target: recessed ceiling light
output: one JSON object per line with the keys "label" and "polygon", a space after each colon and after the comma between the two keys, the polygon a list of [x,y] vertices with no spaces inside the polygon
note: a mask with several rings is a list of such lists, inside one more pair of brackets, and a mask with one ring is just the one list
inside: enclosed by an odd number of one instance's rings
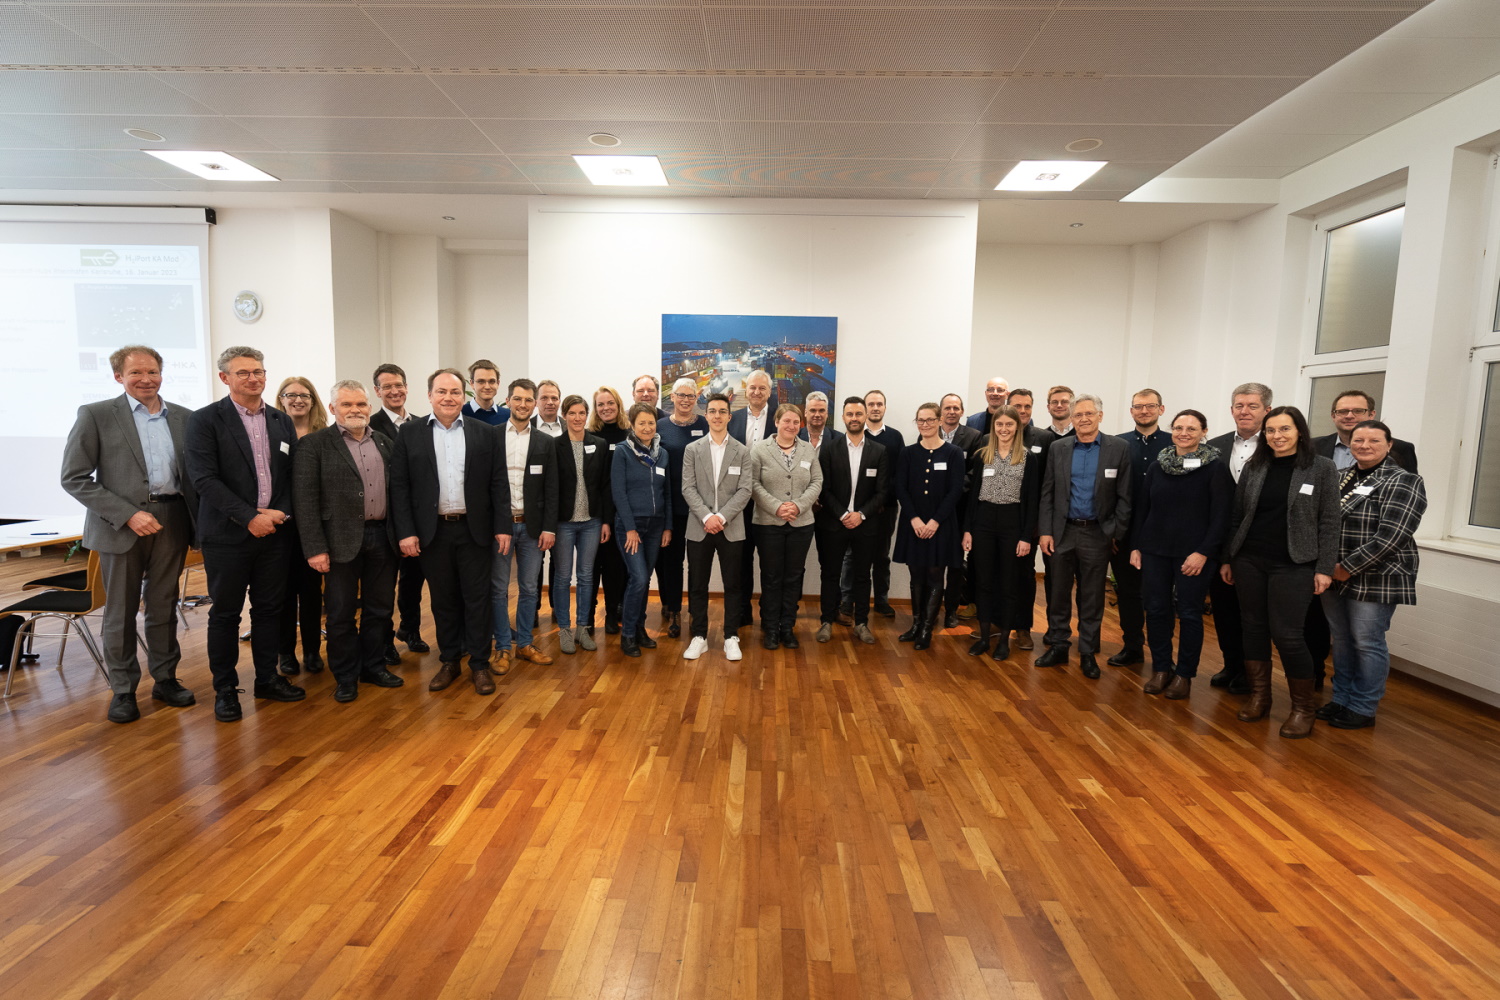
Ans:
{"label": "recessed ceiling light", "polygon": [[161,142],[165,141],[165,137],[153,131],[140,128],[127,128],[122,131],[131,137],[142,141],[157,142]]}
{"label": "recessed ceiling light", "polygon": [[205,179],[220,181],[252,181],[256,182],[275,181],[279,179],[221,151],[155,150],[141,150],[147,154]]}
{"label": "recessed ceiling light", "polygon": [[1068,225],[1071,228],[1084,228],[1084,223],[1079,222],[1075,222]]}
{"label": "recessed ceiling light", "polygon": [[1103,167],[1108,161],[1028,161],[1019,162],[994,189],[998,190],[1019,191],[1072,191]]}
{"label": "recessed ceiling light", "polygon": [[1103,144],[1103,140],[1096,138],[1080,138],[1069,143],[1064,147],[1067,151],[1076,153],[1089,152],[1099,148]]}
{"label": "recessed ceiling light", "polygon": [[620,138],[611,134],[601,132],[592,134],[588,136],[588,141],[596,146],[605,147],[617,147],[623,142]]}
{"label": "recessed ceiling light", "polygon": [[623,186],[667,186],[668,182],[656,156],[604,155],[574,155],[574,159],[592,183],[596,185]]}
{"label": "recessed ceiling light", "polygon": [[455,221],[455,216],[444,216],[441,218],[445,221]]}

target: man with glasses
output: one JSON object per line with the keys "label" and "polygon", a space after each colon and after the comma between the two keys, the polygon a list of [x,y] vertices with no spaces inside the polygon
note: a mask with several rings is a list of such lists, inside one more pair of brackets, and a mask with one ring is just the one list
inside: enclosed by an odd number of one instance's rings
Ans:
{"label": "man with glasses", "polygon": [[672,498],[671,541],[659,549],[655,569],[663,627],[669,637],[680,638],[683,588],[683,568],[686,550],[689,507],[683,496],[684,455],[687,448],[707,435],[710,428],[708,421],[696,412],[698,400],[697,383],[693,378],[682,377],[671,386],[668,417],[658,421],[657,432],[668,457],[668,488]]}
{"label": "man with glasses", "polygon": [[1062,385],[1057,385],[1049,388],[1046,404],[1051,420],[1049,429],[1056,439],[1074,434],[1070,418],[1074,397],[1072,388]]}
{"label": "man with glasses", "polygon": [[503,405],[495,405],[500,385],[500,372],[494,362],[487,359],[480,359],[472,363],[468,370],[474,398],[463,405],[462,415],[496,427],[504,425],[511,417],[510,409]]}
{"label": "man with glasses", "polygon": [[[1141,594],[1141,571],[1130,564],[1131,542],[1127,524],[1126,534],[1113,543],[1109,565],[1114,577],[1122,639],[1122,649],[1106,661],[1111,666],[1122,667],[1144,662],[1144,612]],[[1143,488],[1147,471],[1162,450],[1172,444],[1171,434],[1158,425],[1165,406],[1158,390],[1145,387],[1132,396],[1130,412],[1134,426],[1132,430],[1118,436],[1130,447],[1132,495],[1138,495]]]}
{"label": "man with glasses", "polygon": [[[396,602],[399,624],[394,627],[394,638],[400,639],[412,653],[422,654],[430,652],[430,646],[421,638],[422,594],[424,580],[420,559],[398,554],[399,566]],[[374,392],[383,405],[369,418],[370,429],[385,435],[394,443],[401,428],[411,421],[421,421],[421,417],[405,410],[408,389],[405,371],[395,364],[385,363],[375,369],[373,379]],[[384,650],[385,665],[398,665],[402,660],[389,635]]]}
{"label": "man with glasses", "polygon": [[301,701],[306,693],[277,673],[281,611],[286,592],[289,532],[277,530],[290,519],[292,507],[292,445],[298,440],[290,417],[262,401],[267,375],[260,350],[238,345],[222,352],[217,361],[219,378],[229,391],[228,397],[195,411],[190,418],[185,453],[188,473],[199,498],[197,524],[211,604],[206,631],[206,649],[216,694],[215,717],[223,723],[241,720],[237,669],[241,615],[248,591],[251,608],[251,649],[255,679],[252,692],[256,698],[284,702]]}

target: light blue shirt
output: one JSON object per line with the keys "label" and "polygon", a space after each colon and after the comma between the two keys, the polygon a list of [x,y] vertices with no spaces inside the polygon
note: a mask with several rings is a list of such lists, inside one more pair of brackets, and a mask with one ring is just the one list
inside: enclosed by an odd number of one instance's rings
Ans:
{"label": "light blue shirt", "polygon": [[432,431],[439,485],[438,514],[456,514],[466,512],[464,484],[466,445],[462,416],[457,417],[449,428],[445,429],[435,416],[428,417]]}
{"label": "light blue shirt", "polygon": [[180,486],[175,451],[167,418],[168,408],[164,400],[157,414],[151,414],[144,403],[127,396],[145,459],[148,473],[148,489],[151,494],[180,494]]}
{"label": "light blue shirt", "polygon": [[1342,471],[1356,464],[1356,460],[1350,448],[1340,438],[1336,438],[1333,453],[1333,460],[1337,470]]}

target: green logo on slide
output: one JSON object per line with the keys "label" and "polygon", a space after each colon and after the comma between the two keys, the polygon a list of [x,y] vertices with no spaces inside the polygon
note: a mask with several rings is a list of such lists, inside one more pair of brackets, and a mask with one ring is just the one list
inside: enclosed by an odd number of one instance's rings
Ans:
{"label": "green logo on slide", "polygon": [[81,249],[81,262],[83,266],[104,267],[113,266],[119,262],[119,257],[114,251],[107,249]]}

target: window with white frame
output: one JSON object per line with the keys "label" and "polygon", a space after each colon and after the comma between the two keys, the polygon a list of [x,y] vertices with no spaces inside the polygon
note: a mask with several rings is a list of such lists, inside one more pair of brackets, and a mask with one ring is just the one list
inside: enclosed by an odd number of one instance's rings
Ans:
{"label": "window with white frame", "polygon": [[[1472,528],[1500,530],[1500,356],[1481,361],[1477,378],[1478,419],[1474,465],[1467,523]],[[1500,355],[1500,349],[1491,349],[1490,355]]]}
{"label": "window with white frame", "polygon": [[1500,150],[1491,155],[1486,205],[1490,218],[1481,288],[1496,299],[1477,302],[1473,344],[1469,354],[1469,368],[1458,484],[1450,522],[1450,533],[1454,537],[1500,545]]}

